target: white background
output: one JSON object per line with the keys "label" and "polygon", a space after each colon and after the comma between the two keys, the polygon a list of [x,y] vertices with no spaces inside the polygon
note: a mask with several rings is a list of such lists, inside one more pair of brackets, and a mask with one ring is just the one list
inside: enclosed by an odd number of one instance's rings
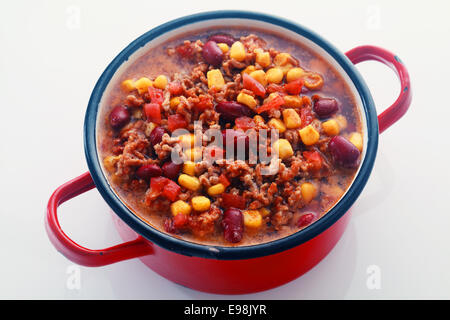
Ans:
{"label": "white background", "polygon": [[[403,119],[381,135],[375,167],[367,185],[354,207],[351,223],[338,245],[319,265],[299,279],[281,287],[261,293],[226,298],[274,299],[359,298],[450,298],[450,200],[449,145],[450,98],[449,65],[450,6],[448,1],[232,1],[171,1],[2,1],[0,5],[0,167],[0,195],[2,204],[0,208],[0,298],[175,299],[223,298],[227,296],[203,294],[172,283],[154,273],[137,259],[99,268],[80,267],[80,289],[71,289],[67,284],[73,264],[56,251],[49,241],[44,229],[44,212],[48,198],[56,187],[87,170],[82,142],[83,117],[91,91],[104,68],[129,42],[155,26],[186,14],[215,9],[245,9],[270,13],[296,21],[318,32],[344,52],[360,44],[378,45],[398,54],[409,69],[414,95],[410,110]],[[113,245],[121,241],[113,226],[109,209],[97,191],[93,190],[65,204],[60,211],[61,225],[76,242],[94,249]],[[400,85],[393,72],[382,64],[369,62],[357,65],[370,87],[379,112],[395,101]],[[372,265],[379,266],[381,273],[381,289],[368,289],[368,267]],[[76,16],[79,11],[79,26]]]}

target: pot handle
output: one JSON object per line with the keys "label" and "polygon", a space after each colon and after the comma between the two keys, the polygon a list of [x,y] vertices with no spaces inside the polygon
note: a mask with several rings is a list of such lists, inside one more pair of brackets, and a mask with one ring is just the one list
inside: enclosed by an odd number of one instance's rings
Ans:
{"label": "pot handle", "polygon": [[379,133],[383,132],[402,117],[408,109],[411,103],[412,95],[409,74],[406,68],[398,56],[384,49],[374,46],[365,45],[357,47],[345,53],[352,63],[356,64],[363,61],[372,60],[378,61],[386,65],[396,72],[401,84],[401,90],[399,96],[395,102],[378,116],[379,128]]}
{"label": "pot handle", "polygon": [[69,238],[63,231],[60,226],[57,216],[57,208],[63,203],[68,200],[94,188],[95,186],[89,171],[72,180],[67,182],[56,189],[50,198],[48,204],[45,224],[48,235],[52,243],[56,248],[60,252],[68,259],[78,264],[86,266],[103,266],[121,261],[152,254],[154,250],[145,239],[140,236],[134,240],[104,249],[100,250],[93,250],[82,247]]}

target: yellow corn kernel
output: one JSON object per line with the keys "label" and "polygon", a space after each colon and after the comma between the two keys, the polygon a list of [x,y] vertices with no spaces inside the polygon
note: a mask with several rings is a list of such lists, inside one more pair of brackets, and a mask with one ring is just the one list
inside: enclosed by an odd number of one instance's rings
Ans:
{"label": "yellow corn kernel", "polygon": [[301,119],[298,113],[293,109],[290,108],[288,109],[283,110],[282,115],[283,113],[283,120],[285,124],[288,129],[294,129],[300,127],[301,123]]}
{"label": "yellow corn kernel", "polygon": [[184,148],[193,148],[195,143],[195,135],[192,133],[188,133],[190,134],[185,134],[181,135],[178,137],[181,144]]}
{"label": "yellow corn kernel", "polygon": [[220,70],[218,69],[214,69],[207,72],[208,86],[210,88],[215,87],[219,90],[221,90],[225,84],[225,82],[222,74]]}
{"label": "yellow corn kernel", "polygon": [[117,155],[119,156],[108,156],[104,158],[103,163],[103,164],[105,168],[108,172],[113,173],[115,170],[115,164],[120,160],[121,156],[122,155]]}
{"label": "yellow corn kernel", "polygon": [[259,211],[260,210],[247,210],[243,211],[243,218],[245,227],[252,228],[259,228],[262,224],[262,217]]}
{"label": "yellow corn kernel", "polygon": [[358,148],[359,151],[361,152],[363,148],[363,141],[362,136],[361,134],[357,132],[353,132],[350,136],[349,141]]}
{"label": "yellow corn kernel", "polygon": [[237,101],[240,103],[245,105],[252,109],[253,109],[256,107],[257,103],[254,97],[241,91],[238,95],[237,97]]}
{"label": "yellow corn kernel", "polygon": [[273,148],[278,151],[279,158],[283,160],[288,158],[292,156],[294,153],[291,145],[289,141],[285,139],[279,139],[273,143]]}
{"label": "yellow corn kernel", "polygon": [[346,117],[342,115],[338,115],[336,118],[337,123],[338,121],[339,127],[340,129],[344,130],[347,126],[347,121]]}
{"label": "yellow corn kernel", "polygon": [[334,119],[331,119],[322,123],[322,128],[325,133],[329,136],[333,136],[338,135],[340,131],[338,122]]}
{"label": "yellow corn kernel", "polygon": [[178,179],[178,183],[182,186],[189,190],[193,191],[197,191],[200,187],[201,185],[199,179],[196,177],[191,176],[186,174],[181,174]]}
{"label": "yellow corn kernel", "polygon": [[207,193],[211,196],[213,196],[221,194],[225,191],[226,187],[222,183],[218,183],[218,184],[212,186],[208,188]]}
{"label": "yellow corn kernel", "polygon": [[241,74],[246,73],[250,75],[250,74],[256,70],[256,67],[254,65],[250,65],[246,67],[241,73]]}
{"label": "yellow corn kernel", "polygon": [[174,109],[178,106],[180,102],[180,98],[178,97],[173,97],[170,101],[170,106],[173,110]]}
{"label": "yellow corn kernel", "polygon": [[276,55],[274,59],[274,64],[278,66],[282,66],[288,64],[291,58],[291,55],[288,53],[280,53]]}
{"label": "yellow corn kernel", "polygon": [[281,82],[283,78],[283,72],[280,68],[276,67],[274,68],[270,68],[266,73],[266,78],[267,82],[277,84]]}
{"label": "yellow corn kernel", "polygon": [[202,157],[202,150],[198,148],[190,148],[192,149],[187,149],[185,152],[185,156],[186,156],[188,160],[193,161],[200,161]]}
{"label": "yellow corn kernel", "polygon": [[204,196],[196,196],[191,199],[192,207],[193,207],[195,211],[200,211],[200,212],[204,211],[209,210],[211,203],[210,199]]}
{"label": "yellow corn kernel", "polygon": [[167,85],[168,81],[167,77],[164,75],[160,75],[154,80],[153,85],[155,87],[161,89],[165,89]]}
{"label": "yellow corn kernel", "polygon": [[139,93],[142,94],[148,91],[148,87],[152,86],[152,81],[149,79],[145,77],[142,77],[135,82],[135,86]]}
{"label": "yellow corn kernel", "polygon": [[298,131],[299,132],[300,136],[303,143],[308,146],[311,145],[313,145],[319,141],[320,135],[318,131],[311,125],[309,125]]}
{"label": "yellow corn kernel", "polygon": [[303,101],[301,97],[299,96],[287,95],[283,97],[284,99],[284,105],[288,107],[300,108],[303,105]]}
{"label": "yellow corn kernel", "polygon": [[301,192],[303,200],[307,203],[311,202],[316,196],[317,194],[317,189],[313,184],[306,182],[301,185]]}
{"label": "yellow corn kernel", "polygon": [[262,117],[259,115],[255,115],[253,118],[253,119],[256,124],[260,123],[264,123],[265,122],[263,117]]}
{"label": "yellow corn kernel", "polygon": [[303,69],[298,67],[296,67],[291,69],[287,72],[286,77],[287,82],[291,82],[301,78],[305,73]]}
{"label": "yellow corn kernel", "polygon": [[262,67],[265,68],[269,66],[271,62],[271,60],[270,53],[268,52],[263,51],[263,50],[259,48],[254,50],[255,54],[256,53],[255,61]]}
{"label": "yellow corn kernel", "polygon": [[129,92],[135,89],[136,89],[135,85],[133,80],[129,79],[125,80],[124,80],[121,84],[122,89],[127,92]]}
{"label": "yellow corn kernel", "polygon": [[279,133],[284,133],[286,130],[287,129],[285,125],[282,120],[275,118],[273,118],[269,120],[267,124],[268,124],[269,127],[275,129],[279,131]]}
{"label": "yellow corn kernel", "polygon": [[194,176],[195,174],[195,163],[191,161],[185,161],[183,165],[183,172],[189,175]]}
{"label": "yellow corn kernel", "polygon": [[260,208],[259,211],[260,213],[263,218],[269,215],[270,215],[271,211],[269,209],[262,207],[264,208]]}
{"label": "yellow corn kernel", "polygon": [[256,80],[261,84],[264,86],[266,86],[267,82],[266,77],[266,73],[262,70],[255,70],[257,71],[252,71],[249,75]]}
{"label": "yellow corn kernel", "polygon": [[238,41],[237,41],[233,43],[230,49],[230,57],[238,61],[242,61],[245,59],[246,55],[245,47],[244,46],[242,42]]}
{"label": "yellow corn kernel", "polygon": [[217,44],[219,48],[220,48],[223,53],[227,53],[229,50],[229,46],[225,43],[219,43]]}
{"label": "yellow corn kernel", "polygon": [[191,206],[186,202],[182,200],[177,200],[177,201],[172,203],[171,206],[170,205],[172,215],[175,216],[179,214],[183,214],[188,215],[191,213]]}

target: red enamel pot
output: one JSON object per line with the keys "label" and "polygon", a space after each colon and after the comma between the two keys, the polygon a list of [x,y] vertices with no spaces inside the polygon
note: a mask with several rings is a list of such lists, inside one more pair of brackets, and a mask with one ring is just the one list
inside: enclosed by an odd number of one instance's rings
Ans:
{"label": "red enamel pot", "polygon": [[[187,16],[164,24],[144,34],[129,45],[114,59],[101,76],[92,93],[86,113],[84,132],[85,150],[89,171],[59,187],[53,194],[47,204],[46,227],[50,240],[61,253],[73,262],[86,266],[102,266],[137,257],[150,268],[167,279],[196,290],[225,294],[240,294],[266,290],[286,283],[300,276],[316,265],[331,251],[342,235],[350,219],[349,209],[361,193],[371,172],[377,152],[379,134],[388,128],[407,112],[412,97],[408,72],[399,58],[386,50],[372,46],[361,46],[343,54],[320,36],[301,26],[283,19],[263,14],[239,11],[216,11]],[[148,225],[127,208],[111,188],[101,168],[97,152],[96,139],[96,127],[99,104],[105,89],[118,69],[140,48],[164,35],[204,28],[211,25],[256,26],[293,34],[310,45],[333,63],[352,87],[359,102],[363,118],[365,146],[360,168],[352,184],[338,203],[324,216],[308,227],[290,236],[270,242],[251,246],[225,247],[197,244],[175,238]],[[125,242],[102,250],[92,250],[81,246],[70,239],[60,227],[56,211],[60,204],[95,187],[115,213],[118,230]],[[372,97],[364,81],[353,65],[366,60],[375,60],[387,65],[395,71],[401,83],[401,90],[398,98],[393,105],[377,116]]]}

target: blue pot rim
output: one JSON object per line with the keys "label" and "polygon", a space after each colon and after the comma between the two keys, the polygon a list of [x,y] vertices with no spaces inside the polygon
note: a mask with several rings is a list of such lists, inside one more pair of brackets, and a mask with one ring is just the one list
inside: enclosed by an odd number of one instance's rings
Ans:
{"label": "blue pot rim", "polygon": [[[213,259],[232,260],[256,258],[278,253],[295,247],[315,237],[330,227],[347,212],[358,197],[367,182],[373,167],[378,147],[378,123],[376,110],[372,97],[368,88],[360,74],[348,58],[330,43],[314,32],[298,24],[279,17],[261,13],[242,11],[211,11],[185,16],[165,23],[147,32],[132,42],[116,56],[101,75],[91,95],[86,112],[84,126],[84,145],[86,158],[90,173],[98,190],[104,199],[117,215],[136,232],[151,242],[163,248],[182,255]],[[313,42],[330,54],[349,76],[360,96],[367,123],[367,130],[368,138],[365,158],[354,181],[341,200],[325,215],[320,219],[306,228],[289,236],[269,242],[250,246],[228,247],[198,244],[177,238],[150,226],[134,214],[120,199],[111,188],[102,170],[97,153],[96,132],[96,126],[98,107],[104,91],[115,72],[134,52],[155,38],[172,30],[191,24],[207,20],[228,18],[247,19],[261,21],[277,25],[297,33]]]}

